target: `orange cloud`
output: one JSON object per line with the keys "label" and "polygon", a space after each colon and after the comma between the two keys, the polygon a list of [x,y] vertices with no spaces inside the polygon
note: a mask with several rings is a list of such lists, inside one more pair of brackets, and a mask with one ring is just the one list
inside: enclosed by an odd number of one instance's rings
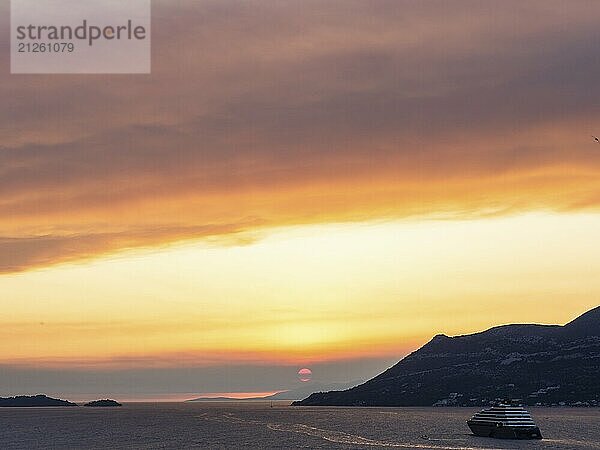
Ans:
{"label": "orange cloud", "polygon": [[[590,138],[600,120],[596,85],[600,70],[596,55],[598,4],[574,1],[568,9],[560,2],[503,2],[501,6],[469,1],[458,5],[390,1],[272,2],[250,3],[235,1],[157,2],[153,28],[153,74],[149,76],[11,76],[4,70],[0,85],[0,272],[6,273],[83,259],[136,247],[162,245],[185,239],[235,235],[278,225],[425,215],[460,217],[523,211],[599,209],[600,148]],[[1,24],[0,35],[7,36],[7,23]]]}

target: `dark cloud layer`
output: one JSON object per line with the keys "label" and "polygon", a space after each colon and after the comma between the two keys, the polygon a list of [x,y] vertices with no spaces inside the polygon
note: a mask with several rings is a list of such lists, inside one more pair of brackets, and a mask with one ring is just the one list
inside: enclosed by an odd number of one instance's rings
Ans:
{"label": "dark cloud layer", "polygon": [[[600,119],[600,56],[599,3],[592,1],[457,1],[215,1],[154,2],[152,76],[9,76],[7,50],[0,57],[0,273],[10,272],[121,250],[249,228],[230,224],[272,225],[422,214],[481,214],[483,210],[516,211],[539,209],[567,210],[598,207],[600,150],[590,139]],[[0,41],[7,42],[7,21],[2,19]]]}
{"label": "dark cloud layer", "polygon": [[209,225],[196,227],[167,227],[143,229],[133,229],[121,232],[105,233],[92,233],[77,235],[52,235],[12,238],[0,238],[0,274],[23,271],[31,268],[42,267],[54,264],[71,262],[93,257],[117,249],[125,250],[134,248],[155,246],[170,242],[175,242],[181,240],[228,236],[224,242],[246,243],[248,238],[244,237],[236,239],[236,235],[256,224],[249,222],[232,225],[222,224],[214,226]]}

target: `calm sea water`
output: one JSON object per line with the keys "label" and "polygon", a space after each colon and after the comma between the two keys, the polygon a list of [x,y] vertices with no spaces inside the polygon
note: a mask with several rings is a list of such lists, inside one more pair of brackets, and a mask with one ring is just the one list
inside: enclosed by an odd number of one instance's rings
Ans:
{"label": "calm sea water", "polygon": [[271,407],[267,403],[203,404],[129,404],[117,409],[68,408],[0,409],[0,449],[64,448],[73,449],[130,448],[134,449],[193,448],[318,448],[354,449],[360,448],[455,449],[600,449],[600,409],[556,409],[532,408],[531,412],[546,438],[542,441],[504,441],[472,436],[464,421],[476,410],[469,408],[297,408],[280,403]]}

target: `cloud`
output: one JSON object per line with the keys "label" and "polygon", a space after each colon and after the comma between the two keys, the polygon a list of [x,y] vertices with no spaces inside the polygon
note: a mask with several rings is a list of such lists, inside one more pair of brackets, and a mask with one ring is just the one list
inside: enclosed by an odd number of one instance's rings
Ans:
{"label": "cloud", "polygon": [[[460,216],[546,209],[562,211],[598,209],[600,150],[590,139],[600,119],[598,81],[600,73],[598,16],[600,5],[590,1],[559,2],[507,1],[500,4],[488,2],[336,1],[255,1],[157,2],[154,9],[152,76],[9,76],[7,55],[1,56],[0,119],[0,271],[5,273],[87,258],[125,249],[277,225],[420,215]],[[7,37],[7,21],[0,26],[0,36]]]}
{"label": "cloud", "polygon": [[0,238],[0,273],[11,273],[61,263],[71,262],[89,258],[119,250],[160,245],[166,242],[176,242],[181,240],[218,237],[220,242],[226,242],[225,236],[229,240],[239,244],[247,241],[248,237],[235,237],[252,224],[249,222],[244,224],[210,226],[161,228],[133,229],[121,232],[72,235],[52,235],[10,238]]}

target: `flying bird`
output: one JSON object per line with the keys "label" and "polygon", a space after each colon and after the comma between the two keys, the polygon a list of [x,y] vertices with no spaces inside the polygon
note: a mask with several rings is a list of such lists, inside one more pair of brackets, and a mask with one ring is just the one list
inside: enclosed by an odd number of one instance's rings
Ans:
{"label": "flying bird", "polygon": [[595,142],[600,143],[600,138],[599,138],[596,136],[592,135],[593,138]]}

